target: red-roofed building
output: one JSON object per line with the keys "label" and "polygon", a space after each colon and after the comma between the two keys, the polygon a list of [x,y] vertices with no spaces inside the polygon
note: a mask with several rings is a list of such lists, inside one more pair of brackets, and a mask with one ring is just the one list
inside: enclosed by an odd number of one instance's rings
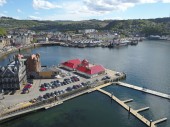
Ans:
{"label": "red-roofed building", "polygon": [[103,66],[99,65],[93,65],[89,64],[89,62],[85,59],[81,61],[80,59],[72,59],[74,60],[70,60],[65,62],[61,64],[62,66],[63,67],[70,70],[76,70],[77,72],[78,73],[83,75],[89,78],[91,78],[105,73],[105,68]]}
{"label": "red-roofed building", "polygon": [[74,60],[69,60],[61,64],[64,68],[71,70],[73,70],[77,68],[77,66],[81,64],[81,60],[79,59],[72,59]]}
{"label": "red-roofed building", "polygon": [[78,73],[85,75],[87,77],[91,78],[105,73],[105,68],[103,66],[99,65],[95,65],[90,67],[86,66],[78,66],[77,69],[76,69]]}

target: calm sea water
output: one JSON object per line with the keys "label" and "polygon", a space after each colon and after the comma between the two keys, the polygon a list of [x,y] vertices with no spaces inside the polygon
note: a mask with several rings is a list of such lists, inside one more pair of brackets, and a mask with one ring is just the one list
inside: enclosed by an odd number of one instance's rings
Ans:
{"label": "calm sea water", "polygon": [[[69,59],[79,58],[82,59],[88,59],[92,63],[96,63],[101,64],[105,67],[113,70],[122,71],[127,74],[127,79],[123,82],[127,82],[139,86],[143,86],[151,89],[170,94],[170,54],[170,42],[152,41],[144,41],[135,46],[122,47],[117,49],[99,48],[87,48],[81,49],[77,48],[59,47],[55,46],[51,47],[42,47],[34,49],[25,50],[23,53],[40,53],[42,65],[46,65],[50,66],[56,64],[58,64]],[[0,126],[5,127],[46,127],[55,127],[59,126],[64,127],[108,127],[144,127],[146,126],[133,116],[131,115],[128,119],[128,112],[120,106],[115,102],[111,102],[110,98],[98,92],[87,94],[69,101],[65,102],[61,105],[45,111],[33,113],[16,120],[9,122]],[[127,104],[136,109],[149,106],[150,109],[146,111],[140,113],[148,119],[153,121],[164,117],[168,117],[168,121],[160,124],[159,123],[158,127],[170,127],[170,101],[151,95],[142,93],[137,91],[122,87],[118,86],[111,86],[104,88],[107,91],[112,92],[118,97],[123,100],[132,98],[134,101]],[[2,59],[1,60],[0,65],[6,65],[9,58],[12,58],[12,54]]]}

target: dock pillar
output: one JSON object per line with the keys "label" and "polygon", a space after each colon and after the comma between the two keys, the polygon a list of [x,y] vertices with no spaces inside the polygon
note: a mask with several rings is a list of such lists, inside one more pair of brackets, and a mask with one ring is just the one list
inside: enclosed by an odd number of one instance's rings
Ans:
{"label": "dock pillar", "polygon": [[128,119],[130,118],[130,114],[131,110],[130,112],[131,108],[129,105],[128,114]]}
{"label": "dock pillar", "polygon": [[128,111],[130,114],[130,111],[131,107],[129,105],[129,109]]}
{"label": "dock pillar", "polygon": [[150,127],[152,126],[152,120],[150,120]]}
{"label": "dock pillar", "polygon": [[113,98],[112,100],[113,95],[113,91],[111,94],[111,104],[112,102]]}

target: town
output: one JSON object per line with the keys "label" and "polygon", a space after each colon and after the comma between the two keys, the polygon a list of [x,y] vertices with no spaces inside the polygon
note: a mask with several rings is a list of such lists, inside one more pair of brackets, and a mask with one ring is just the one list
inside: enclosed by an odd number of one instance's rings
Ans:
{"label": "town", "polygon": [[57,43],[58,45],[65,46],[82,48],[87,47],[109,47],[109,48],[125,46],[132,45],[137,45],[139,41],[141,41],[145,38],[137,36],[127,37],[129,38],[122,37],[117,33],[109,31],[99,31],[94,29],[90,29],[78,30],[78,33],[72,32],[41,32],[37,33],[33,31],[25,29],[13,29],[15,30],[10,30],[6,36],[1,36],[0,39],[0,53],[2,54],[7,52],[19,50],[17,49],[26,47],[25,48],[29,47],[34,44],[42,44],[47,43],[45,44],[52,43]]}

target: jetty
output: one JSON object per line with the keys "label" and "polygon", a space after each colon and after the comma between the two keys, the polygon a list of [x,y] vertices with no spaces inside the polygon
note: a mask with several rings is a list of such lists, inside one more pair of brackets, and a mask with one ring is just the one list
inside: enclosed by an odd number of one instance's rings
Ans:
{"label": "jetty", "polygon": [[149,127],[156,127],[156,124],[163,122],[167,120],[167,118],[163,118],[159,120],[153,121],[153,122],[150,120],[146,119],[143,115],[139,114],[140,111],[143,111],[149,109],[149,107],[143,108],[138,110],[134,110],[134,109],[127,105],[126,105],[124,101],[122,101],[113,95],[113,94],[99,88],[96,88],[96,90],[110,97],[125,109],[129,112],[129,114],[131,113],[132,114],[142,122]]}
{"label": "jetty", "polygon": [[58,100],[51,102],[49,101],[48,103],[48,101],[44,103],[40,103],[33,105],[35,104],[31,104],[28,106],[23,106],[19,109],[11,110],[13,111],[8,111],[3,114],[0,114],[0,121],[2,121],[3,122],[9,120],[7,119],[11,119],[25,114],[35,111],[42,109],[48,109],[61,104],[65,101],[75,98],[84,94],[89,93],[89,90],[85,90],[80,92],[79,92],[75,94],[71,95],[60,100]]}
{"label": "jetty", "polygon": [[[62,104],[66,101],[77,97],[82,95],[92,93],[90,92],[98,91],[108,96],[113,100],[119,104],[121,106],[128,111],[128,113],[133,115],[146,125],[149,127],[156,127],[156,124],[158,124],[167,120],[167,118],[162,118],[158,120],[153,121],[146,119],[142,114],[141,116],[140,112],[145,111],[149,109],[149,107],[145,107],[140,109],[134,109],[126,104],[133,101],[133,99],[121,100],[115,96],[114,95],[113,93],[110,93],[102,89],[103,88],[112,85],[117,85],[122,86],[136,90],[151,94],[162,97],[168,99],[169,99],[170,95],[155,91],[144,88],[121,82],[120,81],[116,82],[118,78],[120,79],[126,76],[125,75],[123,72],[122,75],[119,77],[113,77],[115,76],[113,75],[110,76],[115,78],[113,78],[100,82],[97,83],[97,82],[90,84],[92,85],[87,85],[87,86],[69,93],[69,92],[60,96],[56,96],[52,98],[42,101],[34,103],[27,103],[23,105],[19,108],[13,109],[9,109],[5,110],[1,115],[0,113],[0,122],[8,121],[9,119],[13,119],[17,117],[19,117],[25,114],[42,109],[48,109]],[[111,70],[107,70],[107,73],[111,74]]]}
{"label": "jetty", "polygon": [[125,100],[122,102],[127,103],[132,102],[134,100],[132,99],[127,99],[129,100]]}
{"label": "jetty", "polygon": [[140,91],[150,94],[161,97],[166,99],[170,99],[170,95],[156,91],[141,87],[137,86],[122,82],[118,81],[120,82],[114,82],[115,84],[121,86],[129,88]]}
{"label": "jetty", "polygon": [[149,109],[149,107],[146,107],[136,110],[137,112],[141,112]]}

